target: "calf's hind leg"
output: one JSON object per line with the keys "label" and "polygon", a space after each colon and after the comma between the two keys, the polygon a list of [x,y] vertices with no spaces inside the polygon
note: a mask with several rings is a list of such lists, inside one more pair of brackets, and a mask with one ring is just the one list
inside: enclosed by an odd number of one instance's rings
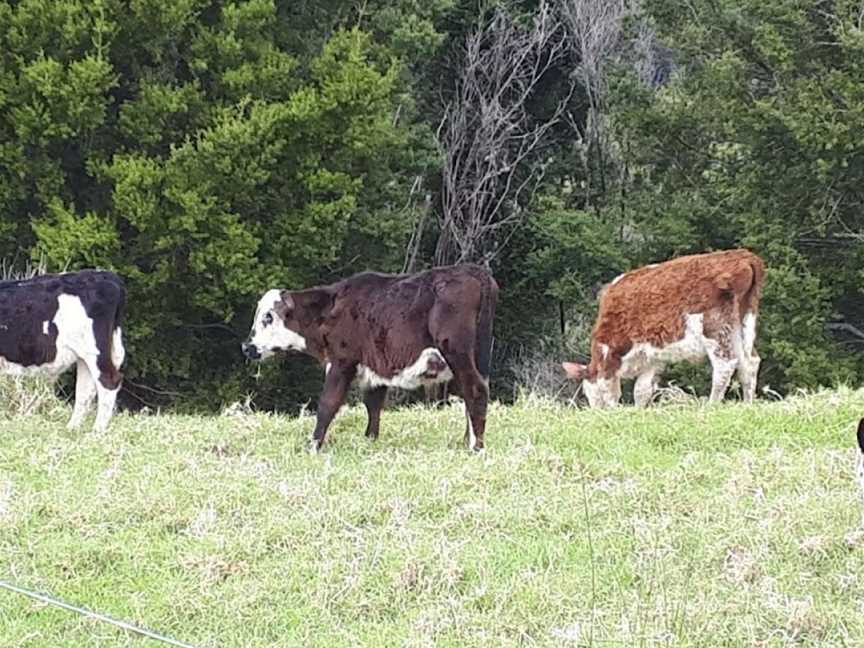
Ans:
{"label": "calf's hind leg", "polygon": [[454,375],[455,380],[459,383],[459,390],[465,402],[467,419],[466,440],[469,448],[478,451],[484,450],[484,442],[485,426],[489,392],[487,381],[481,375],[475,365],[472,354],[462,353],[444,352],[444,356]]}
{"label": "calf's hind leg", "polygon": [[718,402],[722,401],[727,390],[733,374],[738,366],[738,361],[731,352],[731,350],[719,349],[709,351],[708,355],[712,366],[712,389],[709,402]]}
{"label": "calf's hind leg", "polygon": [[[100,356],[99,361],[95,358],[86,358],[86,364],[96,391],[97,401],[97,414],[93,429],[97,433],[105,432],[114,413],[117,395],[122,383],[122,376],[119,370],[113,366],[112,362]],[[77,384],[76,386],[76,401],[77,399]]]}
{"label": "calf's hind leg", "polygon": [[752,402],[756,391],[758,370],[761,363],[761,359],[755,349],[756,325],[756,314],[748,313],[744,318],[740,333],[740,351],[738,355],[738,377],[742,386],[743,398],[744,402]]}
{"label": "calf's hind leg", "polygon": [[76,429],[80,426],[87,414],[97,393],[97,388],[95,380],[91,374],[86,362],[82,359],[78,359],[76,369],[75,402],[72,415],[66,427],[71,430]]}
{"label": "calf's hind leg", "polygon": [[656,369],[651,367],[637,377],[634,387],[634,402],[637,407],[646,407],[650,402],[654,393],[656,385]]}

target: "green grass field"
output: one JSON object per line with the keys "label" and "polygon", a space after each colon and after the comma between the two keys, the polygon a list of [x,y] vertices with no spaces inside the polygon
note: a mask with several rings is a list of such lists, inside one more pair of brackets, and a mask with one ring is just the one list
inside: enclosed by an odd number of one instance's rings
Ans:
{"label": "green grass field", "polygon": [[[379,442],[365,441],[363,408],[348,409],[334,424],[326,452],[316,457],[305,452],[314,419],[241,414],[216,417],[118,416],[107,435],[65,431],[67,410],[0,423],[0,578],[201,646],[462,646],[475,645],[864,646],[864,536],[859,535],[862,511],[854,474],[854,425],[864,412],[864,391],[839,391],[752,405],[667,404],[643,411],[590,412],[532,400],[490,409],[486,454],[476,456],[461,447],[464,419],[461,404],[439,410],[416,408],[385,412]],[[129,634],[0,590],[0,642],[4,646],[99,646],[152,645]]]}

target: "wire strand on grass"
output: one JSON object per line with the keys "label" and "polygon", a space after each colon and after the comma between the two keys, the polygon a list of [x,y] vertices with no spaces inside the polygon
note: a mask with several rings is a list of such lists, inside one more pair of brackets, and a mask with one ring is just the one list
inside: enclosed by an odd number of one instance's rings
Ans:
{"label": "wire strand on grass", "polygon": [[64,609],[114,626],[164,643],[182,648],[197,648],[194,646],[130,624],[126,622],[114,619],[108,616],[69,604],[50,596],[25,589],[4,581],[0,580],[0,587],[50,605]]}

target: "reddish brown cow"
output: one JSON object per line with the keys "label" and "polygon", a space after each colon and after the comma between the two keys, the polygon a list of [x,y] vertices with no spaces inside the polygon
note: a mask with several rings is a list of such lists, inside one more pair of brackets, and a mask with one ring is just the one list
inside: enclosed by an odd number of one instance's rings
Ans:
{"label": "reddish brown cow", "polygon": [[378,437],[380,412],[389,387],[412,389],[437,383],[452,383],[453,391],[464,398],[468,418],[466,437],[473,450],[483,449],[494,314],[498,289],[495,280],[479,266],[463,265],[438,268],[412,275],[393,275],[365,272],[330,285],[295,292],[275,289],[267,292],[259,302],[249,341],[243,344],[243,354],[252,359],[263,359],[281,350],[303,351],[319,360],[326,369],[325,385],[318,406],[313,448],[320,449],[331,420],[343,404],[352,381],[359,383],[368,413],[367,438]]}
{"label": "reddish brown cow", "polygon": [[651,400],[659,373],[667,364],[682,360],[696,361],[708,356],[713,369],[711,401],[721,401],[737,368],[745,402],[753,400],[760,358],[755,350],[756,324],[765,275],[764,262],[749,250],[740,249],[682,257],[659,264],[654,264],[620,275],[601,292],[599,315],[592,335],[591,360],[589,366],[566,362],[562,364],[569,377],[583,381],[583,387],[591,407],[615,406],[620,398],[622,378],[635,378],[634,399],[637,405],[644,406]]}

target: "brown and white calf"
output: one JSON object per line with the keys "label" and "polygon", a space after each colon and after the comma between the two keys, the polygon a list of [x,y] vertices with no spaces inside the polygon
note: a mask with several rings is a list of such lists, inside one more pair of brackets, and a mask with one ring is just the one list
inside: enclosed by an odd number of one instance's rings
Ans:
{"label": "brown and white calf", "polygon": [[53,379],[73,366],[77,367],[74,409],[68,427],[72,430],[81,424],[96,396],[99,402],[94,430],[103,431],[108,427],[122,381],[122,375],[119,370],[125,358],[121,328],[126,293],[123,281],[111,272],[86,270],[53,275],[44,275],[22,280],[0,281],[0,373],[23,376],[30,375],[46,375]]}
{"label": "brown and white calf", "polygon": [[683,360],[698,361],[707,356],[713,366],[711,401],[722,401],[733,374],[737,370],[745,402],[754,398],[760,359],[755,349],[757,319],[765,275],[764,262],[749,250],[740,249],[681,257],[659,264],[654,264],[620,275],[601,291],[599,313],[592,336],[590,364],[562,363],[568,377],[582,381],[583,389],[592,407],[614,407],[620,399],[622,378],[635,378],[634,399],[638,406],[648,405],[653,395],[658,377],[666,365]]}
{"label": "brown and white calf", "polygon": [[249,340],[241,346],[248,359],[261,360],[279,351],[296,350],[315,357],[325,368],[325,383],[318,405],[316,426],[313,435],[313,449],[320,449],[331,420],[343,404],[352,381],[358,383],[368,412],[367,438],[378,438],[380,413],[389,388],[415,389],[437,383],[449,383],[452,392],[463,396],[467,413],[466,438],[470,447],[480,451],[484,446],[485,419],[489,394],[488,382],[491,360],[492,328],[498,290],[496,282],[483,268],[471,265],[456,265],[408,275],[391,275],[369,272],[358,274],[333,284],[297,291],[274,289],[267,292],[258,303]]}

